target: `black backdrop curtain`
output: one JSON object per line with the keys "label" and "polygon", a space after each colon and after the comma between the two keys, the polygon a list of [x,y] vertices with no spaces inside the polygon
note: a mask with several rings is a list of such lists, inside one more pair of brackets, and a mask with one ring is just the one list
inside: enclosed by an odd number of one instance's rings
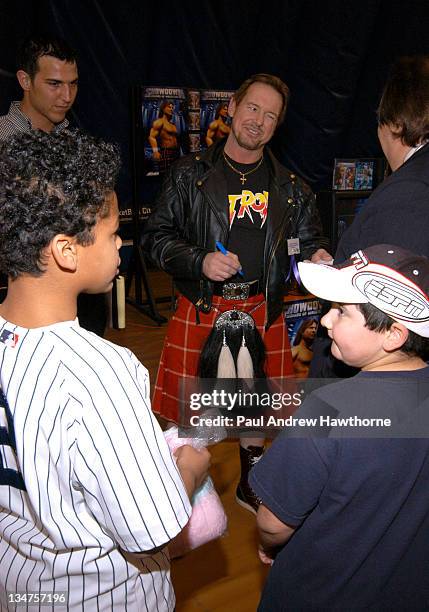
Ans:
{"label": "black backdrop curtain", "polygon": [[126,0],[114,2],[91,0],[21,0],[18,2],[0,1],[0,113],[6,112],[11,99],[21,97],[15,82],[15,54],[20,41],[25,35],[38,30],[50,31],[64,37],[78,50],[80,86],[73,116],[76,123],[89,131],[119,143],[123,151],[124,165],[119,191],[123,206],[131,197],[129,158],[130,128],[130,87],[134,84],[191,86],[199,88],[234,89],[247,77],[256,72],[271,72],[283,78],[291,88],[292,95],[285,124],[279,129],[273,144],[276,154],[284,164],[307,180],[316,191],[330,186],[334,157],[379,156],[381,152],[377,141],[375,112],[381,89],[392,61],[402,54],[429,53],[429,0],[252,0],[211,0],[166,2],[162,3],[149,0]]}

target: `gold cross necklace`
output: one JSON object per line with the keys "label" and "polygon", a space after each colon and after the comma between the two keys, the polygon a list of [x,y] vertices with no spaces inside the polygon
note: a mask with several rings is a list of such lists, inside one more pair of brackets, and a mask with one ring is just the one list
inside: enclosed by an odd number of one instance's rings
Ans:
{"label": "gold cross necklace", "polygon": [[262,155],[256,166],[250,170],[246,172],[243,172],[234,167],[227,157],[224,151],[223,152],[223,156],[225,161],[230,168],[236,173],[240,175],[240,180],[243,186],[246,181],[246,176],[256,171],[261,165],[264,159],[264,156]]}

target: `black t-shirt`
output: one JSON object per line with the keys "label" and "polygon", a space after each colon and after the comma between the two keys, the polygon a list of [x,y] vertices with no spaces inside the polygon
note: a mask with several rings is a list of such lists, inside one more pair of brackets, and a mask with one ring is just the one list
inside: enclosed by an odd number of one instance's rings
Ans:
{"label": "black t-shirt", "polygon": [[[240,175],[232,170],[224,160],[224,165],[227,185],[226,204],[229,210],[229,227],[230,231],[227,250],[238,255],[243,271],[243,277],[237,276],[231,279],[248,282],[262,278],[263,260],[266,230],[266,223],[269,210],[269,174],[265,161],[258,168],[257,163],[249,164],[240,164],[229,158],[231,164],[238,170],[244,173],[246,181],[242,183]],[[254,172],[250,171],[255,168]]]}
{"label": "black t-shirt", "polygon": [[[250,478],[251,485],[266,506],[283,522],[298,528],[277,556],[269,574],[263,593],[259,611],[283,611],[362,610],[421,611],[429,608],[429,438],[423,438],[291,438],[282,433],[252,471]],[[400,416],[427,406],[429,395],[429,367],[413,372],[362,372],[353,378],[329,385],[314,392],[308,402],[330,407],[331,411],[341,416],[356,414],[360,406],[363,414],[388,414],[390,405],[393,415]]]}

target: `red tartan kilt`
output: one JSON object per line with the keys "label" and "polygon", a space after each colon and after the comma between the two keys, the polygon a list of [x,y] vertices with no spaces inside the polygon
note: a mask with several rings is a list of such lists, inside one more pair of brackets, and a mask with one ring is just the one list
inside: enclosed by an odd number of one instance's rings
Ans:
{"label": "red tartan kilt", "polygon": [[196,377],[201,350],[212,329],[215,320],[219,313],[236,307],[251,314],[264,341],[266,352],[265,372],[268,378],[279,378],[293,375],[293,367],[290,346],[283,314],[278,317],[266,332],[264,327],[266,304],[261,294],[243,301],[227,301],[220,297],[213,296],[213,307],[208,314],[199,313],[200,323],[196,324],[196,311],[194,306],[185,296],[179,296],[176,311],[169,322],[160,361],[152,403],[152,410],[170,421],[178,422],[179,414],[179,381],[186,377]]}

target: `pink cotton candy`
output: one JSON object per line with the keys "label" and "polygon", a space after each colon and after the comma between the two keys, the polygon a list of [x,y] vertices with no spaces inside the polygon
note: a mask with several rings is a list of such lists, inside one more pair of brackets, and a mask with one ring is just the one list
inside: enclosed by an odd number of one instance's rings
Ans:
{"label": "pink cotton candy", "polygon": [[[227,527],[227,518],[220,499],[215,489],[211,478],[207,477],[203,483],[195,492],[192,498],[192,513],[190,519],[184,529],[169,543],[169,550],[171,559],[180,556],[191,550],[223,535]],[[181,446],[187,444],[194,447],[199,448],[205,445],[203,440],[196,438],[179,438],[177,426],[164,431],[165,438],[172,453]]]}

